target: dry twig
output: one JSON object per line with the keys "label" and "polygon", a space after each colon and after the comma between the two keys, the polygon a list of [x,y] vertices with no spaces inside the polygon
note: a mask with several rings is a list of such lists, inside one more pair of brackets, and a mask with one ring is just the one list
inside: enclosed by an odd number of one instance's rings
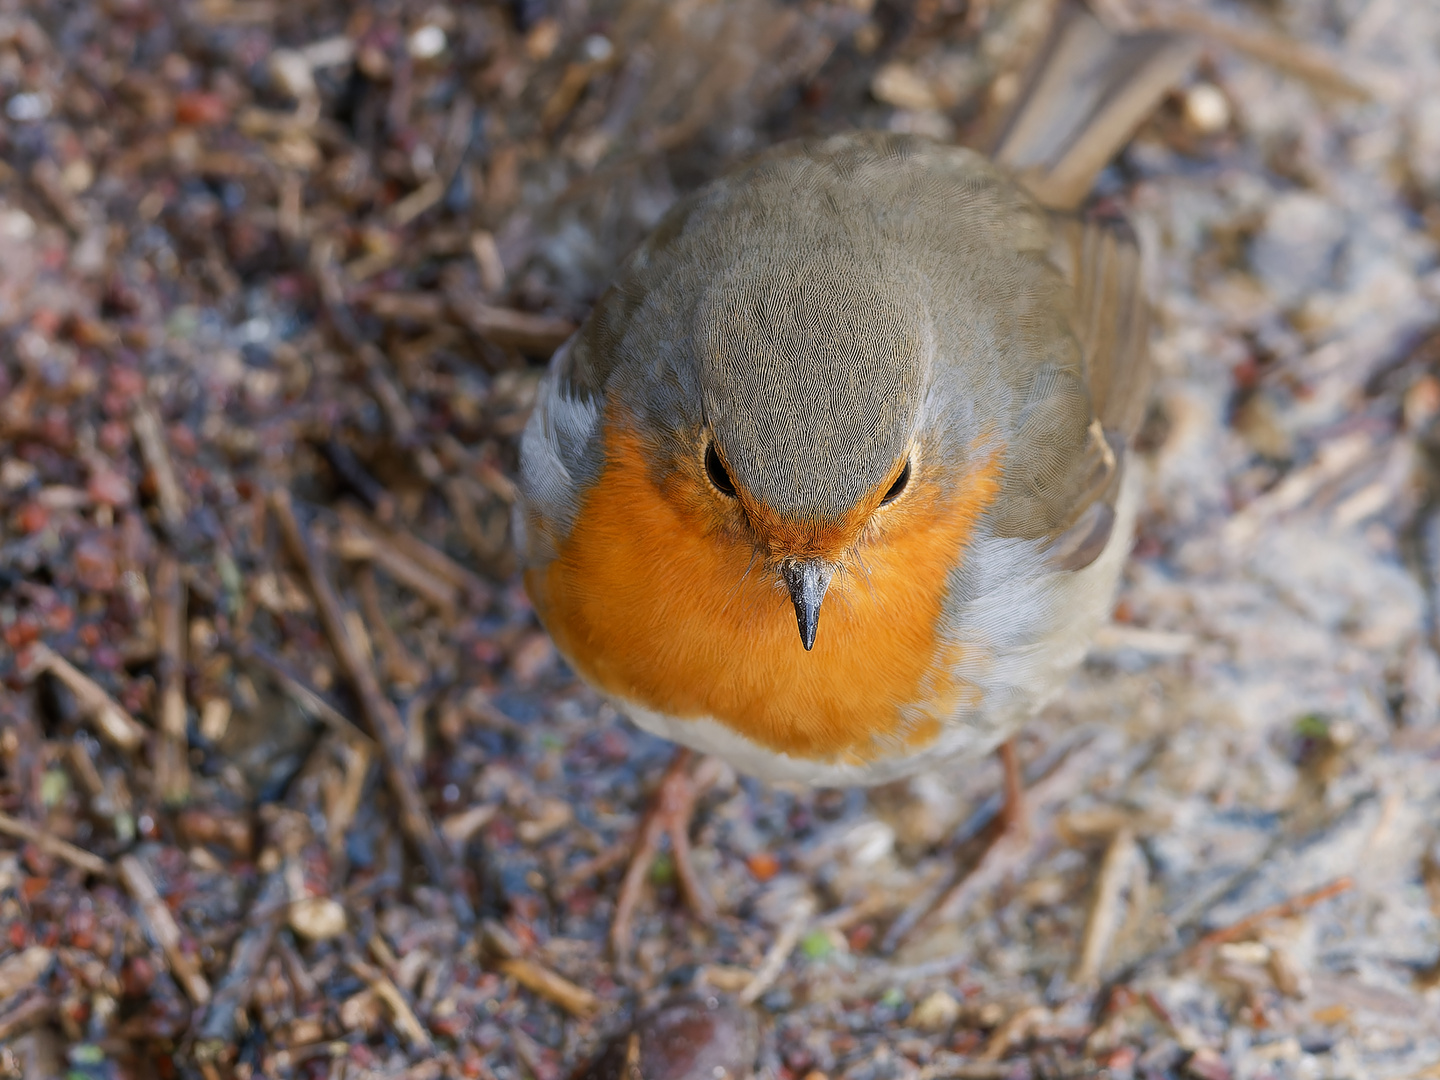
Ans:
{"label": "dry twig", "polygon": [[152,938],[160,946],[174,976],[194,1004],[204,1006],[211,1000],[211,989],[197,963],[182,947],[181,932],[171,913],[142,864],[135,856],[127,855],[121,858],[118,864],[119,877],[137,904]]}
{"label": "dry twig", "polygon": [[188,797],[190,784],[186,716],[185,680],[185,589],[178,560],[166,551],[160,556],[152,592],[158,638],[161,689],[159,735],[153,748],[156,774],[156,787],[166,803],[179,803]]}
{"label": "dry twig", "polygon": [[561,1007],[576,1017],[587,1018],[596,1014],[601,1006],[600,999],[592,993],[532,960],[524,958],[510,958],[498,962],[497,969],[500,973],[514,978],[518,983]]}
{"label": "dry twig", "polygon": [[237,1038],[237,1021],[250,999],[255,981],[271,951],[287,895],[284,870],[277,870],[267,875],[251,907],[250,924],[232,947],[229,966],[219,983],[198,1029],[196,1051],[197,1057],[205,1061],[218,1061],[228,1047],[233,1047]]}
{"label": "dry twig", "polygon": [[340,554],[349,559],[373,561],[399,582],[420,595],[446,617],[452,617],[457,604],[456,587],[412,558],[388,535],[370,526],[359,513],[348,507],[341,509],[341,517],[348,529],[341,537]]}
{"label": "dry twig", "polygon": [[1121,893],[1136,851],[1134,835],[1128,828],[1121,828],[1112,838],[1107,848],[1096,883],[1094,897],[1072,979],[1081,986],[1093,985],[1098,979],[1118,925]]}
{"label": "dry twig", "polygon": [[358,568],[355,579],[364,617],[383,660],[387,681],[393,685],[411,688],[418,686],[426,680],[428,668],[415,658],[399,639],[386,616],[375,577],[367,563]]}
{"label": "dry twig", "polygon": [[509,347],[537,355],[549,355],[575,332],[575,325],[567,320],[545,317],[486,304],[468,293],[452,288],[447,291],[446,298],[451,313],[476,336],[502,347]]}
{"label": "dry twig", "polygon": [[49,994],[37,994],[0,1017],[0,1043],[11,1039],[49,1020],[59,1005]]}
{"label": "dry twig", "polygon": [[367,983],[373,993],[385,1003],[392,1013],[397,1027],[414,1050],[426,1053],[433,1052],[433,1042],[429,1033],[417,1017],[405,996],[385,973],[358,957],[352,956],[346,962],[351,971]]}
{"label": "dry twig", "polygon": [[[444,886],[449,880],[449,859],[405,757],[407,732],[396,708],[382,693],[377,677],[348,632],[341,603],[297,521],[288,492],[278,488],[272,495],[272,507],[291,556],[303,570],[314,599],[320,620],[337,659],[356,694],[367,724],[382,750],[387,779],[398,804],[402,829],[416,848],[435,884]],[[457,903],[468,910],[468,905],[456,894]]]}
{"label": "dry twig", "polygon": [[1217,945],[1240,940],[1265,923],[1277,919],[1291,918],[1308,910],[1323,901],[1343,893],[1353,887],[1353,880],[1347,876],[1262,909],[1233,923],[1204,934],[1186,953],[1191,959],[1200,951]]}
{"label": "dry twig", "polygon": [[296,675],[284,661],[253,641],[249,641],[237,650],[236,655],[243,660],[253,661],[268,671],[292,697],[300,707],[327,725],[352,744],[369,748],[374,747],[374,741],[328,701]]}
{"label": "dry twig", "polygon": [[134,751],[144,744],[149,735],[148,730],[141,725],[98,684],[43,644],[38,643],[29,650],[29,669],[33,672],[48,672],[72,692],[81,711],[94,726],[98,734],[123,751]]}
{"label": "dry twig", "polygon": [[740,993],[739,1000],[748,1005],[758,1000],[780,975],[789,956],[800,940],[815,910],[815,900],[807,893],[794,903],[781,929],[764,958],[753,979]]}
{"label": "dry twig", "polygon": [[1283,34],[1231,23],[1184,4],[1156,5],[1142,14],[1141,22],[1148,27],[1189,32],[1215,41],[1228,48],[1301,79],[1320,91],[1363,102],[1372,99],[1371,91],[1347,76],[1341,60]]}
{"label": "dry twig", "polygon": [[107,878],[112,872],[110,865],[103,859],[68,842],[4,813],[0,813],[0,832],[36,845],[42,850],[73,865],[87,873]]}
{"label": "dry twig", "polygon": [[136,402],[132,419],[132,427],[143,458],[154,479],[157,499],[162,521],[170,536],[175,537],[185,522],[186,500],[177,478],[159,417],[153,405],[144,397]]}

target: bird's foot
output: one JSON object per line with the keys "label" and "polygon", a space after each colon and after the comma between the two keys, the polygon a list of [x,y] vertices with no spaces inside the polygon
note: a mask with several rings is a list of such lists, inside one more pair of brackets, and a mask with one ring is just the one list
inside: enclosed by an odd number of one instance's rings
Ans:
{"label": "bird's foot", "polygon": [[[1007,741],[997,750],[1004,776],[1002,803],[986,829],[983,848],[975,859],[958,870],[942,888],[919,897],[904,910],[892,925],[881,945],[881,952],[894,952],[921,927],[947,918],[969,907],[976,899],[994,892],[1008,879],[1017,876],[1026,869],[1035,854],[1022,772],[1012,739]],[[973,850],[972,844],[965,843],[961,850]]]}

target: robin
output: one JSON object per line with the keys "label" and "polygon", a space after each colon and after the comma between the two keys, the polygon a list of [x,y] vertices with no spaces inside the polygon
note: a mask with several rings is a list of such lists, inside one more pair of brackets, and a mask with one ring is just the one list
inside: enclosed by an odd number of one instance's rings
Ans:
{"label": "robin", "polygon": [[[1177,74],[1169,39],[1116,38],[1077,12],[1058,29],[995,158],[916,137],[867,131],[778,146],[678,203],[629,258],[581,328],[553,357],[523,438],[516,530],[527,590],[542,621],[574,669],[643,728],[763,778],[830,786],[871,785],[993,753],[1063,685],[1109,610],[1131,539],[1137,501],[1131,442],[1142,416],[1148,379],[1147,320],[1135,244],[1124,228],[1054,211],[1056,204],[1079,201],[1116,145],[1101,153],[1075,131],[1129,131]],[[706,900],[687,863],[688,769],[684,750],[667,777],[618,901],[611,943],[625,949],[630,911],[661,833],[669,832],[686,894],[703,910]]]}

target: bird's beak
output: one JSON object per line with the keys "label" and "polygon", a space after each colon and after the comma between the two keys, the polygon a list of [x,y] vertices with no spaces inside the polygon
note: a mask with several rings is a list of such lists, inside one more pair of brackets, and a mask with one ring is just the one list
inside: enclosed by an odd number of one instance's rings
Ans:
{"label": "bird's beak", "polygon": [[807,651],[812,649],[815,641],[821,603],[835,571],[835,566],[823,560],[812,559],[791,561],[782,565],[781,572],[793,601],[802,642]]}

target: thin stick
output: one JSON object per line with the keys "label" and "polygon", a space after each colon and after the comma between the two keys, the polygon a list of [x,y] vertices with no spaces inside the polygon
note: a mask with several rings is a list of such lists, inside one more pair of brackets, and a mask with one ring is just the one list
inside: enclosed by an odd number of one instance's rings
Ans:
{"label": "thin stick", "polygon": [[383,528],[368,519],[357,509],[343,505],[338,509],[342,520],[373,537],[381,538],[398,553],[435,577],[448,583],[456,589],[473,597],[488,596],[492,589],[484,580],[439,550],[410,533]]}
{"label": "thin stick", "polygon": [[561,878],[560,883],[563,889],[573,888],[591,879],[598,877],[613,868],[625,863],[632,853],[633,848],[625,843],[621,842],[610,846],[605,850],[579,863]]}
{"label": "thin stick", "polygon": [[601,1008],[601,1000],[591,992],[532,960],[521,958],[512,958],[501,961],[497,966],[498,971],[513,978],[520,984],[564,1009],[573,1016],[587,1018],[596,1014]]}
{"label": "thin stick", "polygon": [[343,853],[346,836],[356,816],[363,794],[365,782],[372,758],[374,743],[367,739],[364,743],[342,743],[338,750],[344,759],[342,779],[337,791],[327,801],[326,828],[327,843],[333,860],[338,864]]}
{"label": "thin stick", "polygon": [[360,597],[363,613],[383,660],[387,679],[390,683],[413,688],[424,682],[428,669],[407,650],[386,618],[375,577],[369,564],[357,568],[356,587]]}
{"label": "thin stick", "polygon": [[132,428],[143,459],[155,480],[157,501],[165,528],[172,537],[176,535],[185,521],[186,505],[183,491],[179,484],[160,421],[153,405],[144,397],[136,402],[132,418]]}
{"label": "thin stick", "polygon": [[1272,920],[1294,917],[1323,901],[1347,891],[1354,886],[1352,878],[1345,876],[1315,889],[1262,909],[1231,924],[1203,935],[1189,951],[1192,955],[1202,949],[1241,939],[1261,925]]}
{"label": "thin stick", "polygon": [[803,935],[815,911],[815,902],[813,897],[807,894],[794,903],[783,926],[765,956],[753,979],[740,993],[739,999],[742,1004],[750,1005],[764,994],[780,975],[786,962]]}
{"label": "thin stick", "polygon": [[[368,727],[381,748],[386,777],[398,804],[401,828],[414,845],[435,885],[444,886],[449,880],[449,859],[405,758],[407,732],[395,706],[382,693],[376,676],[346,629],[344,609],[296,519],[288,491],[279,488],[271,496],[272,508],[290,555],[303,570],[313,596],[321,622],[335,656],[355,692]],[[456,894],[455,900],[468,911],[468,905]]]}
{"label": "thin stick", "polygon": [[157,787],[163,801],[170,804],[181,802],[188,797],[190,784],[186,722],[184,613],[186,604],[185,589],[178,560],[170,552],[160,555],[152,594],[158,637],[161,688],[159,737],[153,748]]}
{"label": "thin stick", "polygon": [[31,647],[30,670],[49,673],[64,685],[74,694],[81,711],[94,726],[97,733],[121,750],[129,752],[138,749],[149,738],[149,730],[140,724],[99,685],[41,642]]}
{"label": "thin stick", "polygon": [[1023,773],[1013,738],[1002,743],[998,750],[1003,772],[1004,801],[1001,813],[1001,819],[1005,828],[1018,831],[1023,835],[1028,834],[1028,824]]}
{"label": "thin stick", "polygon": [[8,1000],[32,986],[50,966],[54,958],[54,950],[44,946],[34,945],[0,962],[0,1000]]}
{"label": "thin stick", "polygon": [[918,1080],[1004,1080],[1017,1072],[1012,1062],[995,1062],[979,1061],[943,1051],[932,1064],[922,1067],[916,1075]]}
{"label": "thin stick", "polygon": [[341,516],[348,529],[342,535],[339,553],[350,560],[369,560],[378,565],[399,582],[418,594],[447,617],[452,617],[457,604],[456,589],[448,582],[432,573],[406,555],[385,535],[377,530],[368,528],[358,514],[342,510]]}
{"label": "thin stick", "polygon": [[1051,1018],[1052,1012],[1043,1006],[1033,1005],[1022,1009],[1007,1020],[995,1031],[978,1057],[980,1062],[996,1062],[1001,1060],[1012,1047],[1030,1037],[1038,1026]]}
{"label": "thin stick", "polygon": [[151,936],[160,946],[170,966],[171,972],[195,1005],[204,1006],[211,1000],[211,988],[193,958],[183,950],[180,930],[172,915],[140,861],[132,855],[121,856],[118,865],[119,877],[139,907],[142,918],[149,930]]}
{"label": "thin stick", "polygon": [[485,560],[495,560],[501,552],[488,536],[480,522],[475,506],[475,502],[464,480],[459,477],[449,476],[442,483],[442,489],[464,539],[476,556]]}
{"label": "thin stick", "polygon": [[357,957],[347,958],[347,967],[368,984],[372,992],[387,1005],[393,1016],[397,1027],[414,1050],[426,1053],[433,1052],[433,1042],[428,1032],[416,1015],[404,995],[387,975],[379,969]]}
{"label": "thin stick", "polygon": [[235,654],[242,660],[253,661],[266,669],[284,688],[300,706],[354,744],[370,748],[374,747],[374,741],[289,668],[283,661],[255,642],[251,641],[240,647]]}
{"label": "thin stick", "polygon": [[390,376],[384,354],[371,342],[366,340],[347,302],[339,268],[335,260],[335,242],[327,238],[313,244],[311,252],[311,266],[330,325],[365,371],[371,391],[386,417],[396,441],[413,453],[417,466],[428,482],[437,483],[444,473],[433,453],[416,442],[416,424],[410,407]]}
{"label": "thin stick", "polygon": [[1316,89],[1363,102],[1373,99],[1372,91],[1344,74],[1344,60],[1281,34],[1252,27],[1242,27],[1184,5],[1166,5],[1152,8],[1142,15],[1142,22],[1149,27],[1185,31],[1211,39],[1225,46],[1309,83]]}
{"label": "thin stick", "polygon": [[1077,985],[1090,986],[1097,981],[1118,926],[1121,893],[1135,852],[1134,834],[1127,828],[1121,828],[1113,837],[1106,851],[1095,886],[1095,893],[1082,941],[1081,951],[1072,978]]}
{"label": "thin stick", "polygon": [[[497,814],[499,807],[493,804],[478,804],[468,809],[449,816],[440,823],[441,832],[452,847],[459,848],[469,841],[472,836],[491,821]],[[585,879],[571,877],[562,878],[562,888],[566,888]],[[621,847],[621,857],[619,861],[623,861],[624,851]]]}
{"label": "thin stick", "polygon": [[574,324],[566,320],[546,317],[489,305],[458,289],[453,288],[446,291],[446,300],[451,314],[474,335],[501,347],[513,347],[522,351],[548,355],[566,341],[575,330]]}
{"label": "thin stick", "polygon": [[196,1054],[209,1060],[216,1060],[227,1046],[233,1046],[237,1037],[237,1015],[248,1005],[256,979],[271,951],[287,896],[284,870],[276,870],[267,875],[250,909],[249,925],[237,940],[231,950],[229,967],[220,981],[198,1030]]}
{"label": "thin stick", "polygon": [[4,1042],[36,1026],[49,1020],[58,1007],[57,1001],[48,994],[39,994],[0,1017],[0,1042]]}
{"label": "thin stick", "polygon": [[113,871],[110,864],[103,859],[66,841],[4,813],[0,813],[0,832],[35,845],[44,851],[90,874],[101,877],[110,877]]}

